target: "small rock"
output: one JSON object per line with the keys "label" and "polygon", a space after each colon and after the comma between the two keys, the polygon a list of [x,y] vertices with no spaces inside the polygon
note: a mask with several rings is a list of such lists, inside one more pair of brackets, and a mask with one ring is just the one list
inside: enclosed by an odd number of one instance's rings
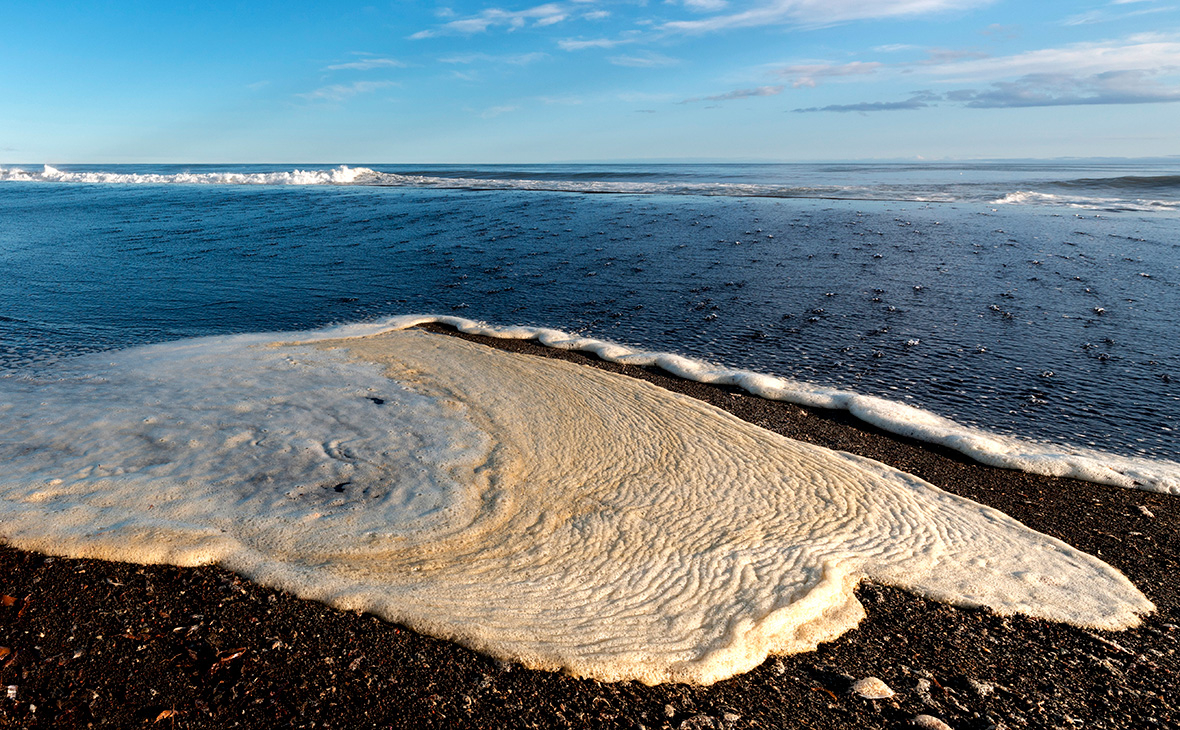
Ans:
{"label": "small rock", "polygon": [[932,683],[930,679],[924,678],[918,678],[916,681],[915,694],[922,703],[929,707],[937,707],[937,703],[934,700],[931,694]]}
{"label": "small rock", "polygon": [[995,686],[989,683],[968,678],[967,683],[971,690],[975,694],[981,699],[985,698],[992,694],[995,690]]}
{"label": "small rock", "polygon": [[1138,509],[1141,514],[1146,517],[1151,518],[1155,517],[1154,513],[1147,507],[1143,505],[1138,505]]}
{"label": "small rock", "polygon": [[910,722],[912,726],[926,730],[952,730],[952,728],[940,719],[930,715],[923,714],[913,717]]}
{"label": "small rock", "polygon": [[666,717],[671,718],[677,713],[675,709],[671,704],[666,704],[664,708],[664,713]]}
{"label": "small rock", "polygon": [[724,730],[724,725],[719,719],[703,714],[699,714],[685,720],[679,727],[682,730]]}
{"label": "small rock", "polygon": [[852,684],[851,689],[857,695],[865,699],[874,700],[887,699],[893,697],[896,693],[886,684],[881,679],[874,677],[867,677],[856,681]]}

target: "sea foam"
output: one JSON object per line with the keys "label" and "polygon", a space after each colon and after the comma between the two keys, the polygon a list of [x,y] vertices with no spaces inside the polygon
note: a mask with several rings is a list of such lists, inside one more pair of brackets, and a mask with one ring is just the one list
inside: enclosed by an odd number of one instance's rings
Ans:
{"label": "sea foam", "polygon": [[[16,546],[55,554],[186,565],[216,562],[265,584],[349,610],[363,610],[525,665],[600,679],[710,683],[756,666],[769,654],[808,650],[854,626],[864,614],[852,589],[865,576],[938,600],[1107,629],[1131,626],[1153,606],[1125,577],[1101,561],[1003,515],[877,462],[783,438],[698,401],[633,379],[566,362],[513,354],[406,327],[425,317],[286,336],[250,335],[190,340],[80,358],[64,366],[0,381],[0,537]],[[648,355],[547,330],[513,328],[498,333],[600,350],[616,359],[643,361]],[[718,381],[724,377],[687,358],[661,355],[661,365]],[[780,388],[778,380],[734,374],[747,387]],[[470,321],[443,320],[470,329],[482,329]]]}
{"label": "sea foam", "polygon": [[1020,439],[966,426],[936,414],[895,401],[777,376],[712,364],[678,354],[637,349],[599,339],[578,336],[550,328],[517,326],[498,326],[454,316],[424,315],[404,315],[342,331],[379,331],[404,328],[426,323],[440,323],[465,333],[501,338],[534,340],[549,347],[590,352],[606,361],[646,367],[657,367],[679,377],[703,383],[736,386],[764,399],[785,401],[804,406],[845,411],[884,430],[924,442],[948,447],[986,465],[1049,476],[1066,477],[1100,484],[1180,495],[1180,463],[1117,455],[1098,450]]}

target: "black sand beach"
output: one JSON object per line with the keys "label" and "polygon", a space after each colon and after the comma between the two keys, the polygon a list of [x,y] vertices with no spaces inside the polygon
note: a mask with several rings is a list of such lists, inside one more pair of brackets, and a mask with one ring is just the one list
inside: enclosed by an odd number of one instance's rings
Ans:
{"label": "black sand beach", "polygon": [[[989,468],[968,461],[957,453],[885,434],[846,415],[762,400],[732,389],[704,385],[525,342],[458,335],[490,346],[580,362],[646,380],[691,395],[782,435],[878,459],[950,491],[988,505],[1105,560],[1125,573],[1159,609],[1134,630],[1097,632],[1037,620],[948,607],[889,587],[864,583],[857,593],[869,616],[859,627],[813,653],[772,658],[752,672],[706,687],[602,683],[524,669],[362,614],[344,613],[255,585],[213,566],[191,569],[53,558],[0,546],[0,727],[245,727],[471,727],[782,728],[909,727],[916,716],[932,716],[954,728],[1127,728],[1180,727],[1180,594],[1180,498]],[[897,693],[892,699],[866,700],[849,691],[853,680],[877,676]]]}

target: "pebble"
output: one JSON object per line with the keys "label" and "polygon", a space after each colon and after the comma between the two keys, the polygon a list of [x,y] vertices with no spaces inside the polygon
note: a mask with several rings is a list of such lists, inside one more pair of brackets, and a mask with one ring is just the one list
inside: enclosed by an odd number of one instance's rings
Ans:
{"label": "pebble", "polygon": [[702,714],[700,714],[689,718],[680,724],[679,728],[682,730],[724,730],[724,724],[717,718]]}
{"label": "pebble", "polygon": [[1155,517],[1154,513],[1147,507],[1143,505],[1138,505],[1138,509],[1141,514],[1146,517],[1151,518]]}
{"label": "pebble", "polygon": [[913,717],[910,722],[912,726],[926,730],[952,730],[952,728],[940,719],[930,715],[923,714]]}
{"label": "pebble", "polygon": [[982,700],[992,694],[995,690],[995,686],[989,683],[968,678],[967,683],[971,690]]}
{"label": "pebble", "polygon": [[852,691],[859,696],[865,699],[875,700],[892,698],[896,694],[891,688],[880,679],[875,677],[867,677],[854,682],[851,687]]}

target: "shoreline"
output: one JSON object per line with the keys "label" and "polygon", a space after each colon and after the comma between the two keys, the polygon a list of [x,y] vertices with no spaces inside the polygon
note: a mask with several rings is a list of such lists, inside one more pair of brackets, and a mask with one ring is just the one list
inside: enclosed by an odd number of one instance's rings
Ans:
{"label": "shoreline", "polygon": [[[847,414],[764,400],[735,388],[685,381],[659,371],[605,362],[585,353],[553,349],[531,342],[466,335],[436,324],[422,328],[513,351],[572,361],[629,375],[697,398],[788,437],[877,459],[946,490],[998,509],[1027,525],[1099,557],[1126,574],[1158,607],[1137,629],[1101,633],[1024,617],[953,608],[888,587],[863,583],[857,593],[869,616],[860,626],[812,653],[772,658],[755,670],[711,686],[607,684],[521,668],[365,615],[339,611],[250,583],[214,566],[189,569],[52,558],[0,546],[0,683],[12,689],[0,697],[0,727],[172,726],[203,727],[569,726],[658,727],[901,727],[918,714],[934,715],[954,728],[1043,727],[1180,727],[1180,593],[1173,584],[1180,567],[1180,497],[981,466],[954,451],[886,433]],[[898,694],[892,700],[863,700],[847,691],[853,679],[879,676]]]}

